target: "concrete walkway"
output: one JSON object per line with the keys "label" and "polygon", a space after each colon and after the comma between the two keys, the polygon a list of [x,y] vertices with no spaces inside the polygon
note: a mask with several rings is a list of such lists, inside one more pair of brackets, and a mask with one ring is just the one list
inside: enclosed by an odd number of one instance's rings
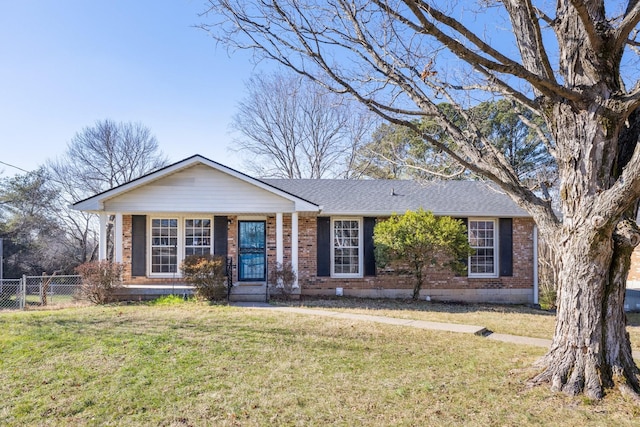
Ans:
{"label": "concrete walkway", "polygon": [[233,303],[234,306],[301,314],[373,322],[401,326],[405,326],[423,329],[461,333],[471,334],[485,337],[492,340],[504,342],[549,348],[552,340],[494,333],[481,326],[447,323],[433,322],[372,315],[348,313],[317,309],[311,309],[296,307],[275,306],[267,303]]}

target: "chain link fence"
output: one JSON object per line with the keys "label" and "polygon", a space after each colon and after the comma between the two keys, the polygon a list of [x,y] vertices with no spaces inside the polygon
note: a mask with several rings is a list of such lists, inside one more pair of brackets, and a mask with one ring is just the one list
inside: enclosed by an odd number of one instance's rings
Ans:
{"label": "chain link fence", "polygon": [[0,309],[22,309],[23,296],[22,287],[22,279],[2,279],[0,282]]}
{"label": "chain link fence", "polygon": [[38,307],[73,305],[79,301],[81,286],[81,277],[76,275],[53,275],[49,276],[24,276],[19,279],[4,279],[0,280],[0,309],[8,309],[19,310]]}

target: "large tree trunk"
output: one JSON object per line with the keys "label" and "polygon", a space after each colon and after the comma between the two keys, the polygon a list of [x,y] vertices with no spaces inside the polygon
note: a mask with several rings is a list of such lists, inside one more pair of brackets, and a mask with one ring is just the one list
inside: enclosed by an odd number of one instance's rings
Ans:
{"label": "large tree trunk", "polygon": [[602,398],[605,389],[616,385],[626,392],[640,392],[639,373],[633,360],[624,311],[625,285],[631,251],[638,242],[638,230],[632,221],[622,221],[614,233],[595,233],[589,229],[565,235],[560,245],[560,262],[557,321],[552,345],[546,356],[537,363],[544,369],[532,382],[536,383],[549,382],[553,391],[562,391],[573,396],[583,392],[591,398]]}
{"label": "large tree trunk", "polygon": [[[548,241],[552,243],[558,269],[557,321],[552,345],[547,355],[538,363],[544,370],[532,381],[536,383],[549,382],[553,390],[575,395],[583,392],[591,398],[602,398],[605,389],[616,385],[627,392],[640,392],[639,372],[633,360],[624,311],[624,299],[631,254],[640,237],[635,221],[622,219],[620,206],[603,206],[598,198],[599,193],[610,188],[616,177],[611,170],[620,170],[626,160],[620,153],[616,156],[609,147],[618,145],[619,129],[615,123],[585,112],[573,113],[566,106],[556,105],[554,129],[559,148],[558,166],[562,181],[561,195],[563,211],[563,223],[560,229],[541,225],[541,232]],[[627,215],[633,218],[634,209],[627,207]],[[599,107],[594,104],[593,112]]]}

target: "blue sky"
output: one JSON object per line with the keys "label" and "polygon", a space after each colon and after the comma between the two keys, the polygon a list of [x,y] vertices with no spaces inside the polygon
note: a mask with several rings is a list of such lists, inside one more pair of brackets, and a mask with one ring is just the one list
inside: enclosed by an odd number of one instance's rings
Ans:
{"label": "blue sky", "polygon": [[[205,32],[192,27],[203,20],[197,15],[204,10],[203,0],[0,0],[0,160],[30,171],[47,160],[63,154],[69,141],[77,132],[101,119],[140,122],[150,128],[172,162],[197,153],[233,167],[241,167],[237,154],[228,149],[232,141],[229,125],[238,103],[244,95],[244,84],[251,74],[265,68],[265,63],[255,67],[246,51],[229,56],[223,46],[218,47]],[[0,164],[1,178],[21,171]]]}

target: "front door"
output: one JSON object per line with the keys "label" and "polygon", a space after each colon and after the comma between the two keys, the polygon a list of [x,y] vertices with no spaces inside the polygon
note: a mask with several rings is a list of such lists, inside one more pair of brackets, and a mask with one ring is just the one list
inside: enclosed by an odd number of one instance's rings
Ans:
{"label": "front door", "polygon": [[265,221],[239,221],[239,233],[238,272],[240,281],[266,281],[266,225]]}

